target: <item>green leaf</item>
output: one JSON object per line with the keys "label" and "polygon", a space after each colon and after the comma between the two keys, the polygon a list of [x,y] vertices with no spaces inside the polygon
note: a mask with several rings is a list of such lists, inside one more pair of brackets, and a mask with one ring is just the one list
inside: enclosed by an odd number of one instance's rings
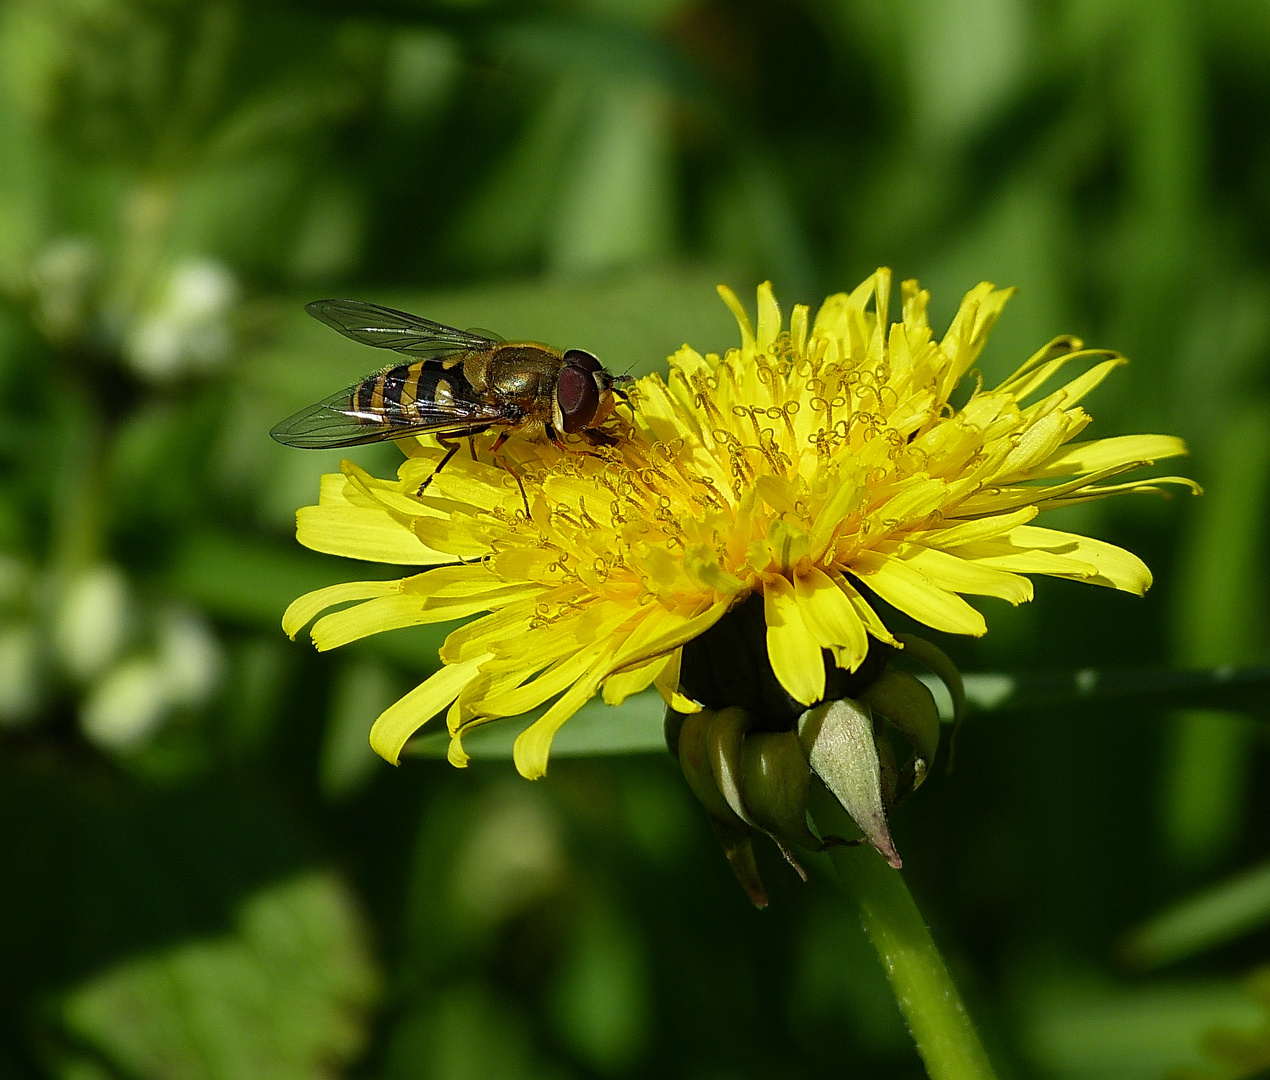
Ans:
{"label": "green leaf", "polygon": [[335,801],[356,794],[375,774],[377,763],[383,764],[369,746],[369,734],[375,718],[404,692],[399,680],[373,657],[352,656],[339,668],[331,697],[319,764],[319,783],[324,794]]}
{"label": "green leaf", "polygon": [[[665,704],[655,691],[647,691],[629,698],[620,706],[606,706],[599,697],[588,703],[563,726],[553,742],[551,753],[552,758],[664,752],[665,744],[662,727]],[[493,721],[463,737],[463,749],[475,760],[510,760],[516,736],[544,712],[545,707],[525,716]],[[439,731],[420,736],[408,745],[406,753],[416,757],[445,758],[449,742],[448,733]]]}
{"label": "green leaf", "polygon": [[1198,1067],[1202,1061],[1200,1046],[1204,1034],[1215,1027],[1249,1027],[1259,1019],[1258,1009],[1235,981],[1209,981],[1135,987],[1117,987],[1086,980],[1057,979],[1037,987],[1018,1025],[1019,1042],[1035,1074],[1062,1080],[1151,1080],[1180,1075],[1174,1070]]}
{"label": "green leaf", "polygon": [[1264,1080],[1270,1072],[1270,969],[1260,968],[1248,978],[1247,987],[1249,994],[1264,1011],[1260,1027],[1250,1031],[1224,1024],[1206,1032],[1202,1041],[1202,1047],[1207,1057],[1214,1063],[1213,1067],[1178,1074],[1176,1080]]}
{"label": "green leaf", "polygon": [[[290,602],[304,593],[343,581],[400,577],[403,569],[359,562],[314,553],[295,546],[290,548],[214,533],[192,534],[177,555],[170,572],[174,587],[209,613],[231,621],[276,631],[281,638],[281,616]],[[377,655],[419,672],[429,672],[439,666],[438,649],[454,624],[410,627],[371,636],[356,646],[357,652]],[[304,643],[308,639],[301,634],[296,641]]]}
{"label": "green leaf", "polygon": [[1129,961],[1142,968],[1154,968],[1178,961],[1238,938],[1270,922],[1270,863],[1265,863],[1220,882],[1176,904],[1144,924],[1126,938],[1122,952]]}
{"label": "green leaf", "polygon": [[[1206,497],[1194,507],[1195,525],[1180,577],[1179,660],[1193,663],[1250,662],[1262,659],[1265,574],[1265,521],[1270,483],[1270,410],[1259,404],[1225,418],[1211,483],[1206,483]],[[1193,869],[1218,863],[1237,839],[1244,816],[1253,759],[1250,742],[1254,734],[1236,718],[1204,710],[1179,714],[1172,731],[1165,763],[1164,833],[1175,858]]]}
{"label": "green leaf", "polygon": [[1057,674],[970,673],[964,676],[968,715],[1012,714],[1079,703],[1125,703],[1224,709],[1266,716],[1270,686],[1270,667],[1221,667],[1201,670],[1135,669],[1120,671],[1081,670]]}
{"label": "green leaf", "polygon": [[591,92],[591,116],[572,153],[554,220],[547,237],[549,262],[555,269],[570,272],[593,272],[669,256],[673,250],[675,207],[668,100],[650,86],[600,86]]}
{"label": "green leaf", "polygon": [[125,961],[68,993],[61,1012],[68,1031],[130,1076],[144,1080],[256,1080],[303,1080],[330,1073],[360,1053],[368,1033],[368,1010],[377,994],[378,979],[366,945],[360,914],[342,882],[331,873],[315,872],[268,888],[248,898],[240,908],[231,934],[184,942]]}

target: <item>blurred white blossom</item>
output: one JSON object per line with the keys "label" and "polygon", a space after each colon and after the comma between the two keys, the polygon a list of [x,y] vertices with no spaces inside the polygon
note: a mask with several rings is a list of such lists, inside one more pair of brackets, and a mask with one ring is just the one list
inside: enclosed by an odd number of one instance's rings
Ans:
{"label": "blurred white blossom", "polygon": [[218,641],[201,616],[183,609],[171,608],[159,613],[152,651],[127,659],[107,674],[90,692],[81,709],[81,726],[85,736],[105,750],[121,753],[136,749],[149,740],[178,709],[203,705],[218,688],[224,661]]}
{"label": "blurred white blossom", "polygon": [[132,624],[132,604],[128,582],[123,572],[113,565],[102,564],[82,571],[65,583],[55,610],[53,624],[53,641],[55,653],[63,668],[78,681],[89,680],[107,668],[118,656],[126,640]]}
{"label": "blurred white blossom", "polygon": [[118,752],[130,750],[145,742],[158,728],[166,715],[169,704],[166,679],[159,663],[148,657],[139,657],[128,661],[113,670],[93,688],[81,710],[81,726],[85,736],[101,747]]}
{"label": "blurred white blossom", "polygon": [[221,647],[211,628],[203,618],[196,613],[182,609],[169,609],[160,616],[156,643],[157,659],[169,702],[173,707],[201,705],[209,699],[219,685],[223,666]]}
{"label": "blurred white blossom", "polygon": [[129,365],[143,377],[158,382],[213,370],[224,362],[232,345],[228,318],[239,296],[239,287],[231,271],[218,261],[202,258],[186,260],[175,265],[150,304],[143,307],[125,337],[124,354]]}

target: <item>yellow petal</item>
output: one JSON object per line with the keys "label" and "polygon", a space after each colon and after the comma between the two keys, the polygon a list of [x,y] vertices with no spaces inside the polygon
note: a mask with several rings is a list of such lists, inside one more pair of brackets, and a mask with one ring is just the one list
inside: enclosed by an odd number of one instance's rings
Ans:
{"label": "yellow petal", "polygon": [[805,623],[792,584],[781,575],[765,581],[763,593],[768,657],[777,679],[793,698],[803,704],[810,705],[823,698],[825,685],[825,668],[820,645]]}
{"label": "yellow petal", "polygon": [[828,575],[837,587],[846,597],[870,636],[896,647],[902,647],[899,641],[888,630],[877,613],[864,597],[844,575],[836,571],[829,571]]}
{"label": "yellow petal", "polygon": [[313,591],[298,598],[290,604],[283,615],[282,624],[285,633],[292,639],[310,621],[327,608],[345,602],[363,600],[384,596],[400,590],[401,583],[398,579],[341,583]]}
{"label": "yellow petal", "polygon": [[1144,562],[1130,552],[1111,544],[1081,535],[1026,525],[1018,527],[1009,534],[1010,541],[1020,546],[1042,548],[1062,547],[1072,557],[1095,567],[1098,575],[1091,579],[1092,583],[1104,585],[1143,596],[1152,584],[1152,574]]}
{"label": "yellow petal", "polygon": [[1013,393],[1023,377],[1038,367],[1066,354],[1076,353],[1083,349],[1084,341],[1072,335],[1060,335],[1050,341],[1027,360],[1000,385],[999,389],[1010,389]]}
{"label": "yellow petal", "polygon": [[348,482],[343,473],[322,474],[319,484],[319,503],[325,505],[351,505],[346,493]]}
{"label": "yellow petal", "polygon": [[1054,411],[1043,417],[1023,431],[1016,444],[1000,465],[999,476],[1008,476],[1018,473],[1025,473],[1028,469],[1049,457],[1067,439],[1067,417],[1060,411]]}
{"label": "yellow petal", "polygon": [[950,361],[941,385],[941,397],[946,397],[978,357],[990,331],[1005,304],[1016,291],[1012,288],[998,291],[990,282],[982,282],[965,295],[940,347]]}
{"label": "yellow petal", "polygon": [[934,583],[953,592],[996,597],[1015,605],[1030,601],[1033,597],[1033,586],[1029,580],[1016,574],[975,564],[938,549],[906,544],[899,547],[896,553],[905,563],[919,570]]}
{"label": "yellow petal", "polygon": [[1137,462],[1149,463],[1166,458],[1185,455],[1189,452],[1184,440],[1172,436],[1158,435],[1131,435],[1087,441],[1068,445],[1044,463],[1032,469],[1028,475],[1036,478],[1089,473]]}
{"label": "yellow petal", "polygon": [[756,344],[758,350],[765,353],[769,352],[781,330],[782,321],[779,307],[775,299],[770,281],[761,284],[758,288],[757,296],[758,310],[758,322]]}
{"label": "yellow petal", "polygon": [[944,480],[923,477],[904,482],[893,496],[870,511],[889,528],[898,528],[913,522],[919,522],[935,511],[943,503],[948,486]]}
{"label": "yellow petal", "polygon": [[475,714],[488,717],[503,717],[520,715],[537,707],[575,682],[603,651],[603,643],[579,651],[559,662],[531,681],[494,697],[487,698],[475,706]]}
{"label": "yellow petal", "polygon": [[519,734],[513,746],[513,759],[518,772],[527,779],[538,779],[545,775],[551,746],[555,734],[564,723],[594,695],[598,687],[603,660],[593,662],[592,669],[574,683],[548,710],[544,715]]}
{"label": "yellow petal", "polygon": [[378,632],[402,627],[452,621],[536,595],[538,591],[535,586],[512,586],[501,590],[493,590],[469,599],[446,599],[434,600],[407,593],[384,596],[325,616],[316,623],[311,632],[315,646],[321,651],[327,651]]}
{"label": "yellow petal", "polygon": [[535,604],[531,602],[505,608],[467,623],[451,632],[440,649],[440,657],[444,663],[454,663],[490,649],[497,640],[517,640],[527,631],[535,613]]}
{"label": "yellow petal", "polygon": [[470,760],[469,755],[464,751],[461,741],[461,732],[456,731],[452,734],[450,742],[447,748],[447,762],[457,768],[466,768]]}
{"label": "yellow petal", "polygon": [[790,338],[797,356],[805,356],[808,330],[809,306],[802,304],[796,304],[791,311]]}
{"label": "yellow petal", "polygon": [[1203,495],[1203,489],[1199,484],[1189,478],[1174,476],[1161,476],[1111,485],[1095,485],[1078,488],[1070,495],[1045,500],[1046,508],[1056,508],[1075,505],[1123,494],[1146,494],[1170,497],[1169,487],[1184,487],[1193,495]]}
{"label": "yellow petal", "polygon": [[519,735],[512,751],[518,771],[529,780],[545,776],[551,743],[558,728],[595,694],[601,682],[616,672],[641,666],[650,659],[667,654],[706,630],[728,610],[731,601],[721,601],[692,616],[679,612],[670,612],[655,606],[631,632],[622,646],[607,656],[601,655],[581,678],[538,720]]}
{"label": "yellow petal", "polygon": [[830,577],[818,568],[813,568],[795,580],[795,595],[806,626],[822,647],[832,649],[838,666],[854,672],[867,655],[868,637],[865,626],[852,603]]}
{"label": "yellow petal", "polygon": [[1002,540],[997,540],[950,549],[950,554],[979,566],[1020,574],[1043,574],[1049,576],[1089,580],[1097,576],[1097,570],[1091,563],[1082,561],[1066,553],[1016,546]]}
{"label": "yellow petal", "polygon": [[603,684],[603,698],[606,704],[612,706],[620,705],[629,695],[643,691],[648,687],[665,667],[668,661],[666,657],[660,657],[638,667],[610,676]]}
{"label": "yellow petal", "polygon": [[883,599],[905,613],[933,628],[949,632],[979,636],[986,632],[986,624],[982,615],[959,596],[935,585],[925,574],[901,560],[871,551],[859,552],[849,567],[861,576],[865,584]]}
{"label": "yellow petal", "polygon": [[736,319],[741,333],[743,349],[748,348],[753,348],[755,344],[755,336],[748,316],[734,292],[727,285],[718,285],[717,291]]}
{"label": "yellow petal", "polygon": [[[1038,506],[1048,509],[1074,498],[1084,498],[1083,492],[1099,482],[1138,467],[1141,463],[1134,462],[1112,467],[1056,484],[1023,484],[988,489],[987,493],[969,497],[958,504],[956,511],[959,515],[969,516],[978,513],[1002,512],[1009,507]],[[1128,486],[1133,489],[1168,479],[1168,478],[1136,480]],[[1031,476],[1026,470],[1017,474],[1017,479],[1030,480]]]}
{"label": "yellow petal", "polygon": [[338,504],[303,507],[297,513],[297,541],[312,550],[350,558],[408,566],[431,565],[453,562],[454,555],[428,547],[409,529],[399,523],[384,510],[372,508]]}
{"label": "yellow petal", "polygon": [[1009,392],[1021,401],[1037,390],[1065,365],[1073,360],[1094,355],[1103,356],[1115,355],[1099,350],[1083,350],[1079,339],[1068,336],[1061,336],[1048,343],[1013,374],[998,386],[996,390]]}
{"label": "yellow petal", "polygon": [[812,559],[820,559],[832,540],[836,531],[848,515],[858,508],[865,489],[853,482],[845,481],[837,484],[818,513],[810,533],[809,542],[809,554]]}
{"label": "yellow petal", "polygon": [[1067,409],[1078,403],[1102,382],[1112,370],[1127,363],[1125,359],[1117,356],[1113,359],[1103,361],[1063,386],[1055,393],[1062,394],[1062,408]]}
{"label": "yellow petal", "polygon": [[370,744],[374,750],[392,764],[398,764],[401,750],[412,735],[424,724],[452,702],[464,685],[477,671],[481,663],[492,655],[487,653],[467,661],[443,667],[432,676],[386,710],[375,721],[370,734]]}
{"label": "yellow petal", "polygon": [[928,546],[944,549],[996,537],[1019,525],[1027,523],[1037,516],[1040,509],[1033,504],[1010,513],[962,521],[948,519],[939,527],[909,534],[916,541]]}
{"label": "yellow petal", "polygon": [[648,659],[668,653],[703,633],[721,618],[732,605],[732,599],[728,598],[717,602],[695,615],[687,616],[680,612],[669,613],[661,611],[645,619],[642,629],[647,628],[648,633],[634,632],[617,654],[604,676],[641,664]]}
{"label": "yellow petal", "polygon": [[682,655],[682,649],[678,649],[667,656],[663,666],[654,680],[654,685],[668,708],[683,714],[692,714],[702,711],[702,705],[681,693],[679,689]]}
{"label": "yellow petal", "polygon": [[414,575],[404,581],[403,591],[420,597],[460,599],[487,593],[497,593],[509,587],[523,588],[531,586],[536,587],[536,583],[508,579],[491,571],[484,563],[443,566]]}

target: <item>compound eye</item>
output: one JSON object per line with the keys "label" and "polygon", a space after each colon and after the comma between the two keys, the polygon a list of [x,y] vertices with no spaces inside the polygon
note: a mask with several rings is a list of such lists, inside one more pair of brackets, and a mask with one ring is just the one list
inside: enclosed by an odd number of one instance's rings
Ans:
{"label": "compound eye", "polygon": [[597,372],[603,369],[597,357],[585,350],[571,349],[564,353],[563,360],[566,365],[579,367],[588,372]]}
{"label": "compound eye", "polygon": [[586,428],[594,417],[600,403],[600,393],[593,374],[580,365],[572,362],[563,367],[559,375],[557,389],[557,400],[566,433],[575,434]]}

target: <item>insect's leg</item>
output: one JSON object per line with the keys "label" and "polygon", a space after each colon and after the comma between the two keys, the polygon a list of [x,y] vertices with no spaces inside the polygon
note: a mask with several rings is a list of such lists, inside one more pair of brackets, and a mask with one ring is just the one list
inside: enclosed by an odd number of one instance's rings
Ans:
{"label": "insect's leg", "polygon": [[446,452],[438,465],[422,482],[416,492],[416,497],[421,496],[433,479],[445,466],[460,448],[461,442],[452,442],[438,434],[437,441],[446,448]]}
{"label": "insect's leg", "polygon": [[526,492],[520,477],[510,465],[500,457],[499,451],[508,438],[509,433],[504,429],[497,437],[491,448],[491,454],[495,461],[511,475],[516,482],[521,495],[527,519],[532,518]]}
{"label": "insect's leg", "polygon": [[475,448],[474,435],[468,435],[468,443],[470,455],[473,461],[477,461],[478,460]]}
{"label": "insect's leg", "polygon": [[609,433],[596,429],[584,429],[582,433],[592,446],[596,446],[613,447],[619,445],[619,439]]}
{"label": "insect's leg", "polygon": [[548,424],[545,427],[545,433],[550,442],[562,451],[569,452],[570,448],[563,440],[559,434],[552,425]]}
{"label": "insect's leg", "polygon": [[631,423],[635,422],[635,412],[629,394],[624,390],[615,387],[611,390],[613,394],[621,403],[626,405],[631,410]]}

